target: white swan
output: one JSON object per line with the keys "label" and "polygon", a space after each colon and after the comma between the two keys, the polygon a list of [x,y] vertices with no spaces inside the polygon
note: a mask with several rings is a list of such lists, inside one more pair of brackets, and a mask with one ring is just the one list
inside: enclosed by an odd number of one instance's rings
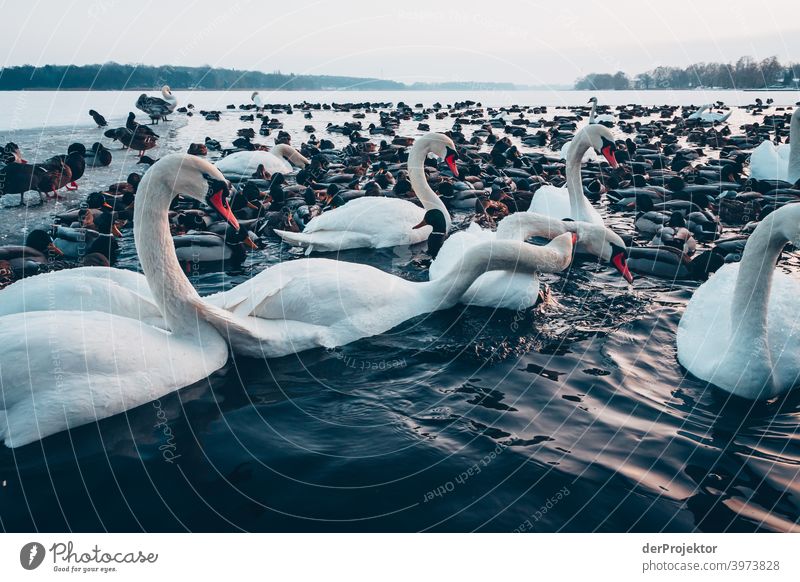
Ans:
{"label": "white swan", "polygon": [[[524,241],[533,237],[542,237],[550,239],[565,233],[576,233],[578,237],[576,252],[592,255],[614,266],[630,284],[633,279],[627,267],[624,241],[609,228],[585,222],[563,221],[533,213],[515,213],[500,221],[496,232],[481,228],[473,222],[466,230],[455,233],[447,239],[429,269],[430,280],[437,280],[446,276],[456,262],[475,245],[492,240],[511,240]],[[534,306],[537,300],[540,286],[538,277],[520,273],[504,271],[493,271],[481,275],[469,288],[460,301],[465,304],[495,308],[524,309]]]}
{"label": "white swan", "polygon": [[616,123],[616,119],[614,115],[610,114],[604,114],[596,115],[597,101],[597,97],[592,97],[589,101],[592,105],[589,120],[589,124],[598,124],[607,123],[612,125]]}
{"label": "white swan", "polygon": [[263,102],[260,96],[258,91],[254,91],[251,96],[251,99],[256,106],[258,111],[259,110],[263,109]]}
{"label": "white swan", "polygon": [[800,108],[796,108],[791,118],[789,143],[776,146],[770,141],[766,140],[753,150],[750,160],[750,176],[759,180],[782,180],[793,184],[800,180],[800,147],[791,147],[800,141]]}
{"label": "white swan", "polygon": [[705,122],[710,122],[714,123],[727,121],[733,111],[730,111],[726,114],[718,113],[712,111],[706,112],[706,111],[711,109],[712,105],[710,104],[705,104],[699,109],[688,116],[688,120],[699,120]]}
{"label": "white swan", "polygon": [[44,311],[20,313],[0,317],[0,437],[8,447],[17,447],[59,432],[120,413],[207,377],[226,363],[229,349],[222,337],[204,318],[206,313],[216,309],[203,303],[183,273],[174,254],[166,216],[176,191],[201,200],[208,191],[208,201],[234,224],[235,220],[221,191],[211,191],[201,166],[192,160],[193,156],[179,154],[164,157],[145,174],[138,188],[134,233],[140,260],[155,302],[161,310],[168,331],[132,318],[96,311]]}
{"label": "white swan", "polygon": [[769,398],[790,391],[800,380],[800,282],[794,277],[774,268],[787,241],[800,247],[800,204],[791,204],[778,209],[762,220],[748,240],[740,263],[726,264],[694,293],[679,324],[677,335],[678,361],[693,375],[736,395],[751,399]]}
{"label": "white swan", "polygon": [[[278,264],[224,294],[222,304],[234,313],[237,322],[257,320],[262,325],[281,323],[290,332],[301,326],[306,331],[298,336],[305,342],[315,333],[317,346],[331,348],[388,331],[407,320],[423,314],[455,306],[473,283],[487,271],[501,270],[527,274],[528,278],[540,272],[560,272],[571,263],[574,233],[567,233],[553,239],[547,246],[536,246],[517,241],[505,240],[486,241],[473,246],[439,279],[426,282],[412,282],[367,265],[321,258],[305,258]],[[239,333],[229,334],[222,322],[218,328],[227,337],[235,353],[259,358],[284,355],[312,347],[305,343],[301,346],[294,345],[290,336],[281,346],[255,331],[252,337]]]}
{"label": "white swan", "polygon": [[292,164],[301,168],[305,167],[310,161],[289,144],[276,144],[269,152],[260,150],[236,152],[226,156],[215,163],[216,167],[229,179],[251,178],[261,164],[269,174],[279,173],[289,174],[293,171]]}
{"label": "white swan", "polygon": [[422,203],[422,208],[410,201],[392,198],[364,197],[352,200],[340,207],[313,218],[302,233],[275,231],[284,241],[295,246],[305,247],[307,251],[330,252],[356,248],[380,248],[415,244],[426,240],[433,229],[423,223],[426,211],[437,210],[442,213],[445,224],[445,235],[450,228],[451,220],[445,205],[427,183],[424,168],[425,157],[430,153],[445,159],[451,170],[457,176],[455,162],[456,156],[455,145],[449,137],[436,133],[429,133],[414,142],[408,157],[408,173],[413,190]]}
{"label": "white swan", "polygon": [[581,161],[586,151],[591,148],[603,155],[612,167],[617,167],[615,154],[616,148],[611,131],[603,125],[586,125],[574,136],[568,152],[566,163],[566,187],[557,187],[550,185],[543,186],[535,192],[528,212],[538,213],[559,220],[567,218],[602,225],[603,219],[584,194],[581,176]]}

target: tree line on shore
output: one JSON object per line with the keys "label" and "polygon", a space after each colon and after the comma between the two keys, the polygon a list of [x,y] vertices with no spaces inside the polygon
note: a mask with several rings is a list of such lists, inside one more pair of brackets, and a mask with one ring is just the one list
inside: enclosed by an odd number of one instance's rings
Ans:
{"label": "tree line on shore", "polygon": [[750,57],[740,57],[736,63],[699,63],[684,67],[660,66],[630,78],[626,73],[619,71],[613,74],[603,73],[592,73],[576,80],[574,88],[578,90],[677,89],[693,89],[699,87],[711,88],[736,89],[797,88],[800,75],[800,64],[796,63],[783,64],[774,56],[759,61]]}
{"label": "tree line on shore", "polygon": [[77,66],[67,65],[49,65],[39,66],[25,65],[0,68],[0,90],[36,90],[43,89],[56,90],[155,90],[166,84],[176,90],[237,90],[251,89],[276,90],[515,90],[516,86],[510,83],[483,83],[461,82],[421,83],[406,84],[389,80],[344,76],[286,74],[279,72],[267,73],[256,71],[217,68],[209,66],[192,67],[184,66],[153,66],[110,63]]}

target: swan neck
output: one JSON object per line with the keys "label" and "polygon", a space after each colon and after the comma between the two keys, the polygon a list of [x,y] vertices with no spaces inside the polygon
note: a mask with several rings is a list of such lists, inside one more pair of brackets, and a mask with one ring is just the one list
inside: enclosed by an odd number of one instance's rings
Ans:
{"label": "swan neck", "polygon": [[583,192],[583,186],[581,176],[581,167],[584,154],[591,148],[591,144],[583,133],[579,133],[573,140],[569,148],[566,159],[566,182],[570,204],[571,218],[575,220],[581,220],[590,221],[591,217],[590,209],[591,205]]}
{"label": "swan neck", "polygon": [[793,114],[790,126],[789,147],[790,149],[787,176],[787,180],[793,184],[800,180],[800,144],[800,118],[800,114]]}
{"label": "swan neck", "polygon": [[163,177],[157,167],[149,170],[142,179],[137,192],[137,199],[134,211],[134,238],[141,265],[152,294],[164,317],[169,328],[174,332],[196,335],[208,325],[199,316],[199,308],[203,302],[182,270],[177,258],[168,222],[168,210],[174,195],[166,177]]}
{"label": "swan neck", "polygon": [[541,272],[550,273],[563,271],[571,262],[571,252],[555,241],[543,246],[536,246],[521,242],[508,240],[498,240],[478,245],[472,248],[444,275],[428,284],[436,289],[429,296],[436,305],[438,310],[456,305],[472,284],[487,271],[499,270],[530,274],[533,278]]}
{"label": "swan neck", "polygon": [[597,102],[593,100],[589,120],[589,124],[593,124],[595,123]]}
{"label": "swan neck", "polygon": [[768,308],[775,266],[785,245],[789,240],[782,231],[775,213],[771,213],[756,229],[747,242],[740,264],[731,309],[731,321],[734,322],[733,338],[737,343],[746,342],[762,342],[766,341]]}
{"label": "swan neck", "polygon": [[439,209],[444,214],[446,223],[446,231],[449,232],[452,224],[450,215],[446,207],[441,199],[432,189],[429,185],[424,170],[424,163],[429,150],[427,145],[418,141],[411,149],[408,159],[408,170],[409,180],[414,191],[426,211],[432,209]]}

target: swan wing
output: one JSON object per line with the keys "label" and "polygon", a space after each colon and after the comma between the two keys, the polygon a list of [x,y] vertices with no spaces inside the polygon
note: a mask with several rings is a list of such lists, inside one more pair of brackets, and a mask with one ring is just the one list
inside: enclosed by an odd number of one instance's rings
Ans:
{"label": "swan wing", "polygon": [[571,217],[571,208],[568,191],[566,187],[559,188],[549,184],[541,187],[536,191],[532,199],[528,212],[541,214],[556,219],[561,220]]}
{"label": "swan wing", "polygon": [[0,317],[17,313],[44,311],[97,311],[142,320],[163,326],[161,312],[155,304],[144,276],[135,272],[103,267],[85,267],[53,272],[25,278],[0,291]]}
{"label": "swan wing", "polygon": [[278,173],[288,174],[292,172],[292,166],[285,160],[269,152],[261,151],[248,151],[244,152],[235,152],[219,160],[215,163],[216,167],[226,176],[239,177],[249,177],[256,171],[259,165],[263,165],[267,172],[271,174]]}
{"label": "swan wing", "polygon": [[[415,244],[427,239],[432,229],[428,226],[417,229],[412,227],[422,221],[425,213],[424,209],[409,201],[393,198],[364,197],[352,200],[340,207],[326,212],[310,221],[303,232],[303,237],[294,236],[301,246],[315,245],[315,239],[325,244],[331,250],[369,246],[376,248]],[[339,233],[343,240],[351,246],[345,247],[334,247],[338,239],[320,233]],[[351,237],[344,237],[341,233],[350,233]],[[283,234],[278,234],[288,241]]]}
{"label": "swan wing", "polygon": [[0,437],[8,447],[18,447],[64,430],[116,415],[207,377],[227,362],[228,350],[224,340],[214,331],[192,339],[174,335],[136,320],[98,312],[37,312],[9,315],[0,319]]}
{"label": "swan wing", "polygon": [[[750,169],[751,177],[760,180],[786,180],[786,176],[788,168],[788,148],[776,148],[774,144],[766,140],[753,150],[750,159]],[[785,159],[780,152],[786,150]]]}

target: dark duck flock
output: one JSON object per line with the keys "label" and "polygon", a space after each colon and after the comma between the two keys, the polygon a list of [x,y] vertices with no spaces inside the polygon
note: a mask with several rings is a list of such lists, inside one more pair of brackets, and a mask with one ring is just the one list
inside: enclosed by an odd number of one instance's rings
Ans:
{"label": "dark duck flock", "polygon": [[[800,239],[800,147],[800,108],[751,106],[603,106],[594,96],[581,107],[522,105],[490,108],[474,101],[412,106],[402,103],[268,103],[255,91],[247,102],[217,110],[199,110],[164,86],[160,96],[140,95],[124,121],[89,110],[97,136],[48,158],[8,142],[0,169],[0,213],[41,205],[42,223],[0,250],[0,333],[0,441],[15,448],[125,412],[213,375],[235,358],[271,359],[340,348],[362,339],[383,336],[424,315],[486,309],[486,318],[526,318],[533,312],[545,328],[574,303],[576,285],[599,285],[633,310],[651,294],[661,301],[676,289],[687,292],[688,302],[663,350],[677,354],[671,367],[716,392],[754,403],[788,396],[800,381],[800,335],[791,323],[800,317],[799,282],[781,266]],[[119,181],[86,191],[81,181],[104,168],[116,168]],[[54,331],[69,349],[53,369],[50,351],[39,349]],[[179,152],[165,146],[186,123],[195,130]],[[230,275],[237,284],[211,288],[204,282]]]}

